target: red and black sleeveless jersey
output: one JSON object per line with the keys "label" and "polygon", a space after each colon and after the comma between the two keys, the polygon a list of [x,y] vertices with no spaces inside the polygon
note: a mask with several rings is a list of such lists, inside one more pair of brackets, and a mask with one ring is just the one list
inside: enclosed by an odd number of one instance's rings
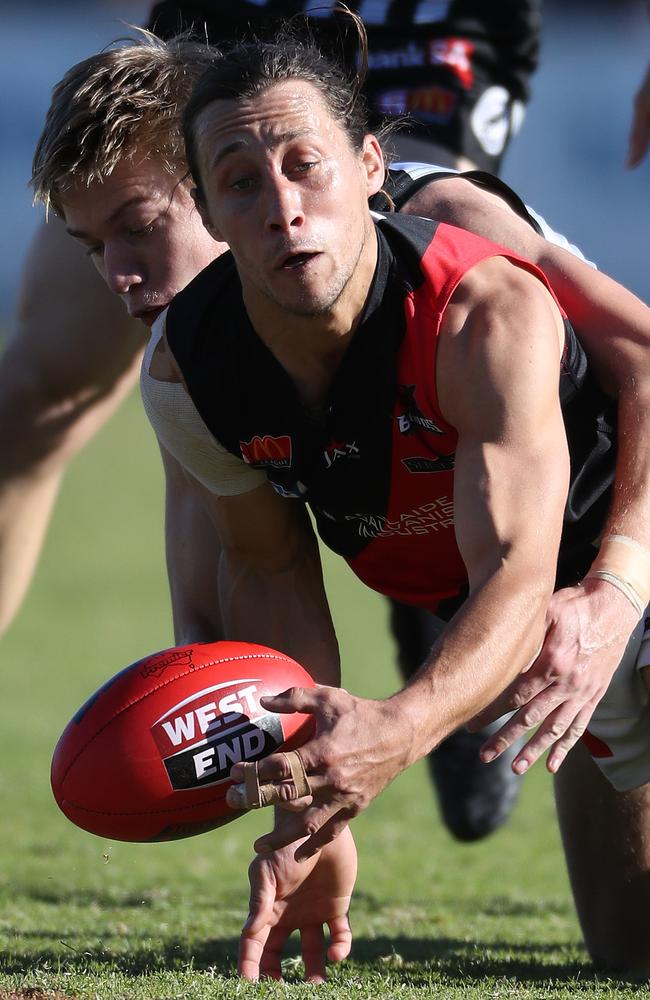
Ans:
{"label": "red and black sleeveless jersey", "polygon": [[[345,558],[360,578],[375,590],[402,601],[435,609],[441,601],[455,598],[467,586],[466,572],[456,544],[454,529],[454,458],[457,432],[443,418],[438,405],[435,376],[437,337],[444,310],[455,287],[469,269],[485,258],[502,255],[541,276],[537,268],[498,246],[462,230],[418,218],[393,216],[378,223],[379,260],[363,318],[337,371],[323,412],[306,411],[289,376],[251,328],[242,302],[241,287],[231,254],[219,258],[174,299],[167,317],[167,337],[197,409],[211,432],[229,451],[265,473],[279,494],[303,499],[312,509],[322,541]],[[594,557],[591,542],[597,537],[604,518],[615,461],[613,405],[597,388],[578,340],[567,323],[566,346],[560,378],[560,392],[571,457],[571,479],[558,579],[563,585],[579,579]]]}

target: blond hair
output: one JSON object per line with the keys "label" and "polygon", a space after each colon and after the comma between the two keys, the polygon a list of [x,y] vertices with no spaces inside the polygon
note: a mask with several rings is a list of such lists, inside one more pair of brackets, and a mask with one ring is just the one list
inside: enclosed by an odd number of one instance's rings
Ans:
{"label": "blond hair", "polygon": [[157,157],[172,175],[185,168],[185,152],[182,130],[182,112],[196,82],[219,54],[206,44],[191,40],[186,34],[165,42],[143,29],[136,29],[139,38],[122,40],[120,44],[84,60],[71,68],[54,88],[44,128],[37,145],[33,161],[31,182],[35,200],[63,215],[62,196],[73,186],[85,186],[104,181],[122,160],[144,155]]}

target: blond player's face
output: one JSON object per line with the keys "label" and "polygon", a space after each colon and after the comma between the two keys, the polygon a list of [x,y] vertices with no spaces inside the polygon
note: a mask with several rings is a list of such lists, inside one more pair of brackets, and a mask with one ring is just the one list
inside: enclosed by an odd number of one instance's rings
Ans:
{"label": "blond player's face", "polygon": [[110,289],[122,298],[131,314],[150,326],[175,295],[227,247],[213,240],[203,226],[190,194],[189,186],[167,172],[159,160],[136,158],[122,161],[107,180],[86,186],[79,185],[67,192],[63,201],[66,228],[86,249]]}

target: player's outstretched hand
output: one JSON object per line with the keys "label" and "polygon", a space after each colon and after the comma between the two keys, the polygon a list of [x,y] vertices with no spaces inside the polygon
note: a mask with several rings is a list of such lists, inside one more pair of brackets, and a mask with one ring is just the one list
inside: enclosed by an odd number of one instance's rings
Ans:
{"label": "player's outstretched hand", "polygon": [[595,708],[607,689],[638,620],[638,616],[627,598],[605,581],[588,577],[582,586],[560,590],[553,595],[547,613],[545,638],[541,651],[529,669],[523,673],[483,712],[471,721],[469,728],[477,730],[508,712],[515,713],[482,747],[481,756],[486,763],[498,756],[536,726],[540,726],[513,760],[512,769],[523,774],[548,748],[547,769],[553,773],[558,770],[569,751],[585,732]]}
{"label": "player's outstretched hand", "polygon": [[[413,735],[411,726],[397,708],[393,699],[378,701],[359,698],[340,688],[322,686],[315,689],[293,688],[277,696],[260,699],[265,709],[281,713],[305,712],[313,714],[316,722],[316,735],[298,750],[311,787],[312,799],[304,798],[284,819],[281,825],[255,843],[255,849],[262,854],[308,838],[296,850],[296,860],[303,860],[336,838],[352,819],[360,813],[411,761],[409,756]],[[257,765],[259,783],[277,783],[282,789],[283,799],[290,800],[294,789],[287,754],[279,753],[260,760]],[[247,808],[242,792],[245,764],[235,764],[231,770],[231,777],[239,784],[228,790],[227,801],[232,808]],[[283,804],[291,809],[292,803],[286,800]]]}
{"label": "player's outstretched hand", "polygon": [[[257,980],[260,976],[281,979],[281,958],[287,939],[294,930],[299,930],[306,982],[319,983],[326,979],[326,957],[333,962],[341,961],[349,955],[352,939],[348,913],[357,870],[357,855],[351,832],[347,828],[334,844],[329,845],[302,865],[294,860],[294,848],[285,848],[254,859],[249,868],[249,877],[251,889],[249,915],[241,934],[238,969],[241,975],[248,980]],[[329,926],[330,940],[326,951],[324,931],[324,924]]]}
{"label": "player's outstretched hand", "polygon": [[642,162],[650,144],[650,64],[645,76],[635,96],[633,118],[630,134],[627,161],[628,168],[633,168]]}

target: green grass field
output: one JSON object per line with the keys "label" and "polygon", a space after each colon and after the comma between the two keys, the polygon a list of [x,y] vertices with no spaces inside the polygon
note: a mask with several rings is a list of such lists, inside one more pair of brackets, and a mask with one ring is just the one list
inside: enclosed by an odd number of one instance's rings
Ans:
{"label": "green grass field", "polygon": [[[572,906],[555,824],[550,779],[539,765],[528,777],[512,823],[484,844],[456,845],[440,826],[424,764],[403,775],[354,825],[360,852],[360,873],[352,913],[355,941],[352,959],[334,970],[326,987],[302,986],[296,945],[286,964],[286,983],[242,984],[234,975],[238,932],[247,910],[246,867],[253,838],[267,827],[269,815],[246,817],[218,832],[168,845],[131,845],[103,842],[75,828],[57,811],[48,785],[51,750],[70,715],[99,683],[123,665],[172,641],[162,554],[161,479],[157,454],[137,399],[132,399],[74,466],[66,482],[35,585],[18,620],[2,644],[0,731],[0,997],[195,998],[336,996],[341,998],[428,997],[460,998],[615,997],[650,996],[646,988],[595,978],[587,962]],[[395,688],[397,680],[383,602],[360,587],[342,565],[327,562],[328,583],[342,647],[346,686],[355,693],[381,696]]]}

